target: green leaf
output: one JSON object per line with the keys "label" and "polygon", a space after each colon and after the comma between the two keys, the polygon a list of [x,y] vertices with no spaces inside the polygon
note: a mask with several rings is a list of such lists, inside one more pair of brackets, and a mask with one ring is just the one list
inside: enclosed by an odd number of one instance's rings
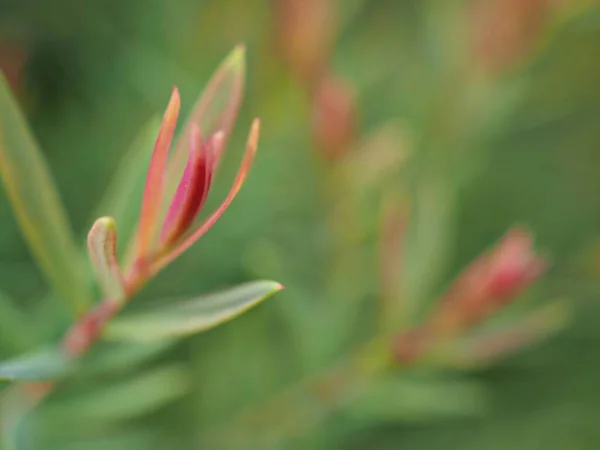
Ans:
{"label": "green leaf", "polygon": [[99,216],[109,216],[114,217],[117,224],[118,234],[122,243],[128,242],[139,217],[141,201],[146,174],[156,139],[160,129],[161,121],[159,116],[154,116],[144,125],[123,157],[92,219],[93,221]]}
{"label": "green leaf", "polygon": [[421,423],[450,418],[478,416],[485,411],[487,398],[485,390],[481,384],[468,381],[424,378],[383,376],[370,382],[365,391],[350,404],[345,412],[351,417],[360,421]]}
{"label": "green leaf", "polygon": [[465,370],[488,367],[499,360],[550,337],[565,328],[570,322],[571,310],[568,302],[562,299],[551,302],[510,321],[470,335],[462,337],[441,346],[431,357],[434,362],[448,368]]}
{"label": "green leaf", "polygon": [[81,377],[88,378],[94,376],[113,375],[116,373],[124,373],[153,359],[173,348],[178,341],[165,339],[151,342],[98,342],[84,357],[78,369],[77,375]]}
{"label": "green leaf", "polygon": [[23,396],[24,394],[20,385],[14,385],[0,393],[0,448],[3,450],[19,450],[31,448],[32,415],[29,406]]}
{"label": "green leaf", "polygon": [[207,330],[234,318],[283,288],[280,284],[272,281],[258,281],[245,284],[231,289],[184,301],[167,301],[162,305],[153,307],[148,310],[123,315],[114,319],[109,325],[104,336],[109,339],[142,341],[187,336]]}
{"label": "green leaf", "polygon": [[44,421],[48,421],[56,426],[72,426],[76,423],[79,427],[92,426],[96,427],[102,423],[118,423],[125,420],[130,420],[151,413],[172,402],[189,392],[191,385],[187,371],[182,367],[173,365],[151,371],[120,382],[115,382],[108,386],[99,388],[63,401],[44,405],[40,410]]}
{"label": "green leaf", "polygon": [[20,311],[15,308],[13,303],[9,297],[4,293],[0,291],[0,343],[6,347],[16,352],[23,352],[33,347],[36,343],[36,336],[30,325]]}
{"label": "green leaf", "polygon": [[45,160],[21,113],[8,85],[2,75],[0,79],[0,171],[8,196],[25,238],[42,271],[56,292],[78,313],[84,311],[91,302],[91,295],[84,268],[60,199]]}
{"label": "green leaf", "polygon": [[69,359],[57,349],[47,349],[34,353],[22,355],[11,359],[0,362],[0,380],[23,381],[42,381],[55,379],[65,375],[69,368]]}

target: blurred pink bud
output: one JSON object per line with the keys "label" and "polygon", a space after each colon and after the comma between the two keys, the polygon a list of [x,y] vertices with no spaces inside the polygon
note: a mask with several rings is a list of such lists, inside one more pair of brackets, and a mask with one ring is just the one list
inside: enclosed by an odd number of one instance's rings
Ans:
{"label": "blurred pink bud", "polygon": [[211,185],[216,164],[223,147],[223,132],[217,132],[207,142],[203,140],[199,128],[195,127],[191,133],[190,152],[189,159],[169,209],[161,231],[161,242],[166,245],[171,244],[181,237],[198,216],[207,198]]}
{"label": "blurred pink bud", "polygon": [[546,271],[546,262],[534,253],[532,246],[532,237],[528,232],[522,229],[516,228],[509,231],[495,247],[487,254],[482,256],[476,260],[456,279],[442,299],[440,304],[431,320],[435,329],[443,332],[466,328],[484,320],[499,309],[515,300],[519,294],[536,281]]}
{"label": "blurred pink bud", "polygon": [[354,94],[348,85],[340,79],[332,76],[326,76],[317,85],[313,102],[313,134],[317,146],[326,160],[336,160],[347,153],[355,141],[357,133],[357,115]]}
{"label": "blurred pink bud", "polygon": [[539,38],[557,0],[473,0],[470,18],[471,23],[472,39],[474,43],[474,57],[478,65],[493,73],[497,73],[511,68],[519,62],[530,53]]}
{"label": "blurred pink bud", "polygon": [[532,236],[526,231],[518,227],[509,231],[491,251],[475,260],[458,276],[431,315],[423,324],[395,335],[391,343],[395,360],[401,364],[410,364],[429,351],[439,340],[463,333],[483,321],[506,305],[516,300],[518,295],[535,282],[546,271],[546,262],[534,253],[532,246]]}
{"label": "blurred pink bud", "polygon": [[278,47],[283,57],[295,76],[299,78],[303,83],[312,86],[324,71],[331,53],[335,36],[337,32],[333,0],[274,0],[274,12]]}
{"label": "blurred pink bud", "polygon": [[131,247],[133,257],[127,261],[125,275],[128,293],[134,292],[152,276],[185,251],[212,227],[235,198],[245,180],[257,150],[260,131],[260,121],[256,118],[251,126],[242,162],[228,194],[217,209],[202,220],[196,220],[202,211],[209,193],[227,141],[230,136],[242,98],[245,73],[245,50],[243,46],[237,46],[217,69],[194,107],[180,136],[174,144],[175,132],[179,115],[180,101],[178,90],[174,89],[162,121],[147,174],[139,222],[135,241],[136,247]]}

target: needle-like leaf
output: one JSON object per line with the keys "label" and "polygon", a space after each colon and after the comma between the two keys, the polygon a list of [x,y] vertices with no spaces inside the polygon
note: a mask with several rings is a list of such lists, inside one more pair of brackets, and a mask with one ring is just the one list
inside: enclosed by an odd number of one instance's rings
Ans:
{"label": "needle-like leaf", "polygon": [[42,271],[60,298],[68,302],[76,314],[82,313],[91,302],[91,294],[87,278],[60,199],[43,155],[30,131],[4,78],[0,75],[0,174],[23,234]]}
{"label": "needle-like leaf", "polygon": [[191,231],[189,235],[178,245],[157,262],[154,270],[158,270],[176,258],[184,252],[212,227],[234,199],[246,178],[252,162],[256,153],[260,131],[260,123],[259,119],[255,119],[252,124],[247,143],[247,147],[245,155],[232,187],[229,193],[223,202],[207,219],[200,223],[196,229]]}
{"label": "needle-like leaf", "polygon": [[271,281],[259,281],[249,283],[224,291],[185,301],[171,301],[145,311],[118,316],[109,324],[105,333],[106,338],[112,340],[137,341],[145,341],[185,336],[195,334],[209,329],[234,318],[254,306],[283,288],[281,284]]}
{"label": "needle-like leaf", "polygon": [[180,107],[180,97],[176,87],[173,92],[163,119],[161,128],[155,146],[147,176],[140,219],[138,239],[138,255],[143,256],[148,254],[152,250],[161,210],[161,205],[164,195],[164,188],[166,169],[169,150],[175,130]]}
{"label": "needle-like leaf", "polygon": [[183,176],[169,209],[161,234],[161,242],[166,245],[171,244],[183,235],[200,212],[207,198],[212,180],[216,154],[221,148],[223,140],[223,133],[217,133],[207,142],[203,141],[199,129],[195,126],[190,145],[190,156]]}
{"label": "needle-like leaf", "polygon": [[220,131],[224,137],[223,148],[227,145],[227,141],[235,123],[242,100],[244,90],[245,70],[245,49],[244,45],[238,45],[230,53],[216,70],[195,105],[181,135],[177,141],[169,165],[166,192],[167,198],[172,198],[185,167],[189,148],[189,143],[195,126],[199,128],[203,136],[211,136]]}

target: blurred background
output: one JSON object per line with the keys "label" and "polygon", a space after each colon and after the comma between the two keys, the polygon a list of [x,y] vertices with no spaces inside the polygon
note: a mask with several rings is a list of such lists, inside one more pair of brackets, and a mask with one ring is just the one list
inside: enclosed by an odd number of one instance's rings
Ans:
{"label": "blurred background", "polygon": [[[0,64],[44,152],[81,245],[124,154],[145,122],[163,112],[173,85],[180,87],[183,114],[187,114],[216,66],[237,43],[246,43],[248,61],[245,99],[211,205],[216,203],[232,182],[251,118],[261,116],[263,127],[258,156],[239,195],[212,231],[143,290],[134,304],[150,299],[193,295],[259,278],[279,280],[287,289],[236,320],[189,340],[147,345],[99,344],[87,358],[82,372],[66,381],[19,429],[19,449],[455,449],[596,449],[600,440],[600,363],[597,356],[600,342],[600,176],[600,5],[590,0],[178,0],[82,1],[3,0],[0,4]],[[367,344],[389,333],[401,335],[422,321],[455,276],[514,226],[524,226],[535,236],[535,248],[549,263],[548,273],[504,312],[492,332],[496,343],[458,359],[450,350],[441,357],[379,369],[370,363],[384,347]],[[0,192],[0,310],[23,317],[28,329],[0,326],[0,357],[11,357],[61,335],[68,323],[59,301],[50,293],[21,236],[4,191]]]}

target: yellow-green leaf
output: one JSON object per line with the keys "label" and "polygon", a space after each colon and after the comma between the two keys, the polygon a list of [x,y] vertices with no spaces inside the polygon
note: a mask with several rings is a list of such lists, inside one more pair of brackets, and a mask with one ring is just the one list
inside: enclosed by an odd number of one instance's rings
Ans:
{"label": "yellow-green leaf", "polygon": [[191,335],[207,330],[236,317],[283,288],[280,284],[272,281],[258,281],[245,284],[231,289],[184,301],[167,301],[158,306],[152,307],[135,313],[125,314],[116,318],[109,324],[105,334],[106,339],[117,340],[144,341]]}
{"label": "yellow-green leaf", "polygon": [[82,262],[73,238],[71,229],[45,160],[3,76],[0,76],[0,173],[8,196],[25,238],[42,271],[59,296],[69,303],[76,313],[82,312],[91,302],[91,294]]}
{"label": "yellow-green leaf", "polygon": [[125,284],[117,259],[116,251],[117,245],[117,239],[116,226],[113,218],[109,217],[100,217],[93,225],[88,235],[88,252],[100,286],[104,295],[113,301],[120,302],[124,301],[125,297]]}

